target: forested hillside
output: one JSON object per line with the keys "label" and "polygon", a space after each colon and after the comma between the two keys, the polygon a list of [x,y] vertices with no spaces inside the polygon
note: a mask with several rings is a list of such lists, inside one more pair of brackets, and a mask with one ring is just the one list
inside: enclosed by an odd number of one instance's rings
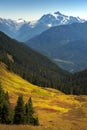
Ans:
{"label": "forested hillside", "polygon": [[10,38],[4,34],[5,33],[0,32],[0,61],[4,62],[8,67],[8,69],[12,72],[14,72],[18,74],[23,78],[27,80],[36,85],[43,87],[48,87],[55,88],[62,91],[63,92],[67,94],[87,94],[87,86],[86,88],[87,80],[87,75],[86,71],[74,74],[72,74],[63,70],[55,64],[45,56],[44,56],[37,52],[31,49],[22,43],[17,42],[17,41]]}
{"label": "forested hillside", "polygon": [[47,58],[48,57],[42,55],[37,52],[36,52],[25,45],[16,41],[16,40],[11,39],[7,36],[4,33],[0,32],[0,60],[7,64],[9,70],[14,72],[20,75],[20,76],[34,84],[45,87],[49,87],[56,88],[67,93],[69,93],[64,89],[68,87],[65,87],[65,82],[66,84],[69,74],[69,73],[63,70],[59,67],[53,63],[52,62],[52,61]]}

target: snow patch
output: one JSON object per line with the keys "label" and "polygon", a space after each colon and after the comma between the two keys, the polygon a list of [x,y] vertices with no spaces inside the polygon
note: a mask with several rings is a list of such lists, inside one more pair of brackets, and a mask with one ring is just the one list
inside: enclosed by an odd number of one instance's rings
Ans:
{"label": "snow patch", "polygon": [[17,24],[18,23],[25,23],[26,21],[20,18],[21,19],[15,20]]}
{"label": "snow patch", "polygon": [[52,24],[47,24],[48,27],[52,27]]}
{"label": "snow patch", "polygon": [[50,15],[52,15],[57,19],[58,18],[58,14],[53,13]]}

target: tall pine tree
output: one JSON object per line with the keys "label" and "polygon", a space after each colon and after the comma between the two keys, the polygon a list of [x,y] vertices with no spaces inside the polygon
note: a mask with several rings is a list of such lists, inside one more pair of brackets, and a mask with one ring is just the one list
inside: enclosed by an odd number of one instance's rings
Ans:
{"label": "tall pine tree", "polygon": [[4,101],[3,104],[1,114],[1,123],[4,124],[9,124],[10,122],[10,107],[8,103],[8,101]]}
{"label": "tall pine tree", "polygon": [[23,96],[21,94],[18,98],[16,108],[15,106],[14,117],[13,123],[16,124],[24,124],[24,105]]}
{"label": "tall pine tree", "polygon": [[10,106],[8,93],[5,93],[3,89],[2,90],[1,82],[0,85],[0,123],[7,124],[11,123],[10,122]]}

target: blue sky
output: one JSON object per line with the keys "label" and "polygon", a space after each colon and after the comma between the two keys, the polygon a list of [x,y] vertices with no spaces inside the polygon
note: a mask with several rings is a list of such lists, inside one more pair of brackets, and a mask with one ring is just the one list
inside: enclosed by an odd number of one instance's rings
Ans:
{"label": "blue sky", "polygon": [[87,19],[87,0],[0,0],[0,17],[7,18],[15,19],[22,18],[29,21],[32,20],[39,19],[43,14],[52,13],[58,11],[59,11],[64,14],[69,15],[75,16],[79,16],[79,17]]}

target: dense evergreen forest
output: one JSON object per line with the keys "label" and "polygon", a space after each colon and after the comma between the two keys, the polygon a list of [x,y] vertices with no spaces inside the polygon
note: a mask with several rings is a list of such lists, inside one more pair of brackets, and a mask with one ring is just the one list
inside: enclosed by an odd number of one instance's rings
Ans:
{"label": "dense evergreen forest", "polygon": [[15,105],[14,111],[11,107],[11,105],[9,101],[9,97],[8,92],[4,92],[4,89],[3,91],[2,87],[0,83],[0,124],[26,124],[35,125],[39,125],[39,120],[37,115],[34,110],[31,97],[29,99],[27,103],[25,104],[24,105],[23,96],[21,95],[19,96],[17,102],[16,107]]}
{"label": "dense evergreen forest", "polygon": [[62,91],[63,92],[67,94],[87,94],[87,72],[85,71],[79,73],[73,74],[71,74],[62,69],[55,64],[45,56],[44,56],[37,52],[31,49],[22,43],[19,42],[10,38],[4,34],[5,33],[0,32],[0,61],[4,62],[7,66],[10,71],[20,75],[23,78],[36,85],[44,87],[48,87],[55,88]]}

